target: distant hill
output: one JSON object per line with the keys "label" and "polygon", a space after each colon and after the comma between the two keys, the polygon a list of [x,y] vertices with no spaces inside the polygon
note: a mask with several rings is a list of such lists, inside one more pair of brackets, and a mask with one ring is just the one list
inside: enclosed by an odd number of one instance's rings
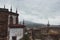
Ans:
{"label": "distant hill", "polygon": [[[48,26],[44,24],[40,24],[28,21],[23,22],[25,23],[26,27],[31,28],[36,28],[44,27]],[[60,25],[50,25],[50,27],[60,27]],[[22,24],[23,24],[22,20],[21,23]]]}
{"label": "distant hill", "polygon": [[[47,25],[41,24],[40,24],[28,21],[23,22],[25,23],[26,27],[32,28],[33,27],[43,27]],[[21,23],[22,25],[22,20]]]}

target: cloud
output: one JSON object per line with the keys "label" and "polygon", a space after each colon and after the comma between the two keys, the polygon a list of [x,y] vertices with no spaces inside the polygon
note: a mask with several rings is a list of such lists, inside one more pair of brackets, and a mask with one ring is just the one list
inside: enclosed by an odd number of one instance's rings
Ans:
{"label": "cloud", "polygon": [[12,4],[13,7],[13,9],[14,13],[17,7],[19,12],[20,16],[19,14],[19,19],[20,21],[24,19],[27,20],[32,21],[38,23],[42,23],[47,24],[47,21],[49,18],[50,24],[60,24],[60,16],[59,18],[60,14],[60,0],[3,0],[5,1],[1,0],[0,0],[0,4],[2,8],[4,4],[5,4],[8,9],[9,9]]}

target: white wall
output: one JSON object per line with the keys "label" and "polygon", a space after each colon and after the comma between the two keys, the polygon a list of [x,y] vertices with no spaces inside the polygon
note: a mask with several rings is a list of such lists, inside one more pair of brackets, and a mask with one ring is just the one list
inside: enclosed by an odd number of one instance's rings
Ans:
{"label": "white wall", "polygon": [[13,19],[13,24],[16,24],[16,16],[12,15]]}
{"label": "white wall", "polygon": [[8,40],[12,40],[12,36],[17,36],[17,40],[18,40],[23,37],[23,28],[10,28],[10,36],[9,34],[10,39]]}

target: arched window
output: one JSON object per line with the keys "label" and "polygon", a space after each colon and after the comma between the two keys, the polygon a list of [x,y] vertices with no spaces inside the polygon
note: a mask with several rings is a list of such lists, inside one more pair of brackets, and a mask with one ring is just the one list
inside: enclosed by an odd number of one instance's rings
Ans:
{"label": "arched window", "polygon": [[14,17],[10,16],[10,25],[14,24],[13,23],[13,18]]}

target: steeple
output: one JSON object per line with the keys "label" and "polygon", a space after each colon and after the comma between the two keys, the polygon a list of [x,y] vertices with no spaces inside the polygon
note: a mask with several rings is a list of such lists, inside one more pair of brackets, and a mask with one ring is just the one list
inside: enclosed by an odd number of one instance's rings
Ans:
{"label": "steeple", "polygon": [[47,30],[47,35],[49,38],[48,32],[49,34],[50,27],[49,29],[50,23],[49,25],[49,21],[48,19]]}
{"label": "steeple", "polygon": [[47,26],[49,27],[50,26],[49,21],[48,19],[48,23]]}
{"label": "steeple", "polygon": [[4,4],[4,8],[5,10],[5,6]]}
{"label": "steeple", "polygon": [[10,12],[12,12],[12,7],[11,5]]}
{"label": "steeple", "polygon": [[16,14],[18,12],[16,7]]}
{"label": "steeple", "polygon": [[24,24],[24,19],[23,21],[23,26]]}

